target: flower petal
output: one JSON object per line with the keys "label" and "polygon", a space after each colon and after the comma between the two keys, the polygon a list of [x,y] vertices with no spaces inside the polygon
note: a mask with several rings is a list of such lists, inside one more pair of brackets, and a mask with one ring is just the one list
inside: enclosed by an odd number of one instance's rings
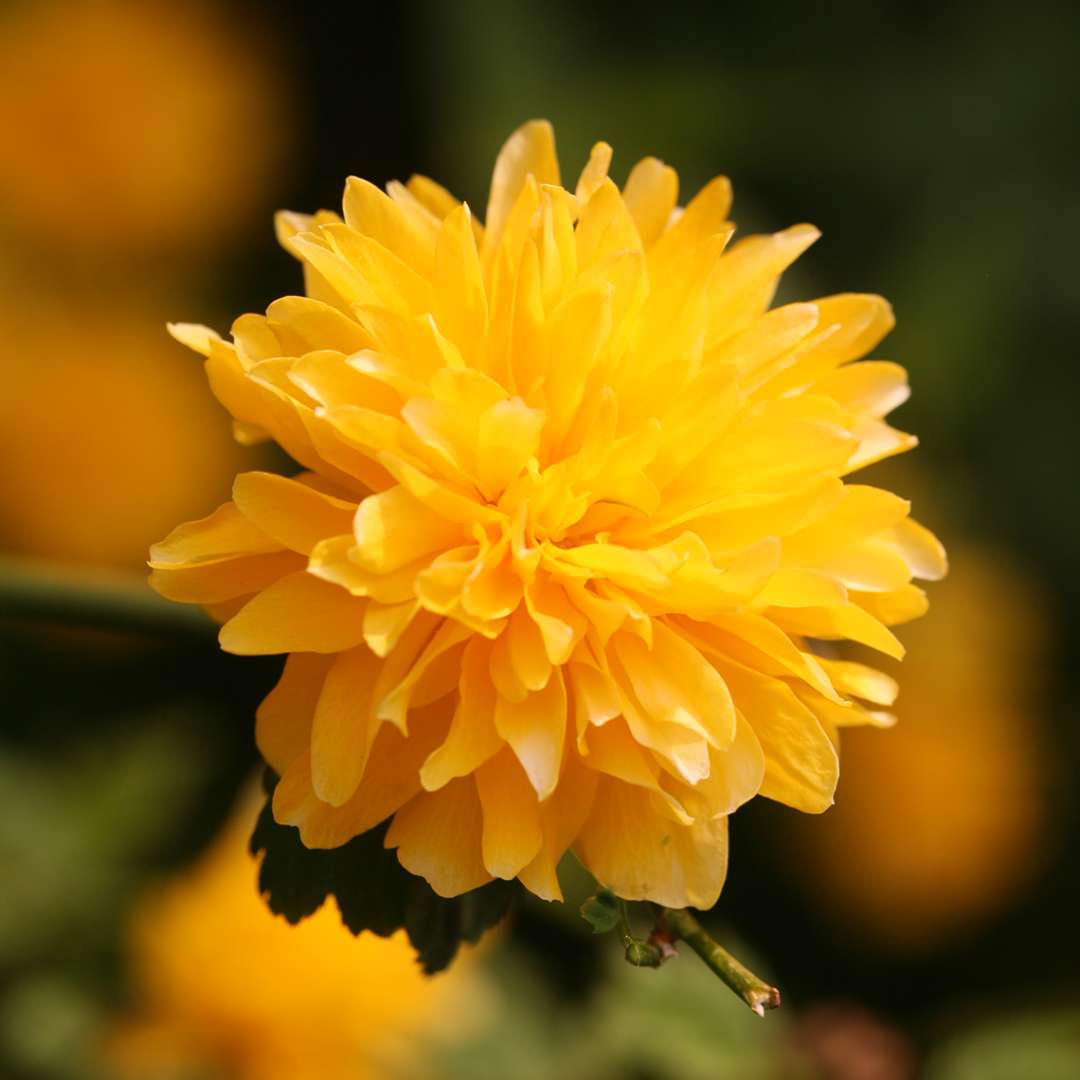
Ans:
{"label": "flower petal", "polygon": [[483,818],[479,796],[472,778],[455,779],[437,791],[420,793],[398,810],[385,839],[387,848],[397,848],[399,861],[406,870],[425,879],[437,894],[444,897],[453,897],[477,888],[491,880],[492,876],[483,864],[482,853]]}

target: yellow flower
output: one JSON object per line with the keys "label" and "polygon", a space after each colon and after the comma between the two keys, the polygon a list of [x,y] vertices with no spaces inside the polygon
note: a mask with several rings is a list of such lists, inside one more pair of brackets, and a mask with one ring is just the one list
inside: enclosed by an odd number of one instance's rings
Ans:
{"label": "yellow flower", "polygon": [[[82,248],[99,262],[103,253],[187,248],[201,242],[214,242],[256,202],[250,193],[261,192],[290,125],[279,91],[280,73],[267,60],[265,45],[247,20],[243,27],[244,47],[236,48],[237,30],[202,0],[178,4],[157,0],[35,0],[31,3],[5,5],[0,14],[0,134],[5,149],[0,158],[0,225],[11,226],[37,244],[46,239],[63,246],[65,264]],[[244,132],[244,149],[236,145],[236,132]]]}
{"label": "yellow flower", "polygon": [[435,182],[419,176],[381,191],[359,178],[347,182],[343,216],[281,214],[278,234],[304,267],[307,298],[288,297],[234,323],[231,344],[203,327],[175,326],[174,335],[206,355],[210,384],[246,441],[270,435],[308,470],[292,480],[256,472],[237,477],[231,504],[176,530],[152,551],[153,583],[166,597],[209,605],[222,618],[221,645],[236,654],[290,653],[281,681],[257,714],[258,745],[282,778],[273,798],[277,821],[297,826],[308,847],[334,847],[394,814],[386,840],[406,868],[446,896],[515,876],[541,898],[561,897],[555,867],[570,845],[598,879],[624,898],[707,907],[716,901],[726,872],[726,816],[757,793],[815,813],[830,805],[837,776],[836,727],[876,722],[895,685],[873,669],[816,658],[808,638],[851,638],[898,657],[903,650],[887,626],[923,613],[926,597],[910,580],[944,573],[944,552],[898,496],[843,480],[853,471],[915,443],[881,418],[908,395],[904,370],[884,360],[852,365],[893,326],[889,305],[877,296],[845,295],[768,310],[780,274],[819,234],[806,225],[730,245],[728,180],[716,178],[679,211],[675,171],[651,157],[635,165],[622,192],[607,176],[611,148],[597,144],[573,192],[562,188],[550,125],[531,121],[511,137],[496,160],[485,226]]}
{"label": "yellow flower", "polygon": [[1031,587],[1007,561],[975,548],[963,550],[957,573],[936,603],[935,616],[912,633],[899,724],[886,739],[860,732],[845,745],[845,773],[835,811],[816,829],[792,828],[789,854],[806,865],[805,881],[825,900],[824,909],[882,942],[905,949],[933,947],[999,912],[1028,883],[1047,855],[1049,771],[1039,722],[1040,682],[1045,676],[1045,615]]}
{"label": "yellow flower", "polygon": [[423,975],[403,932],[385,940],[368,933],[357,940],[342,926],[339,914],[328,905],[295,928],[270,913],[257,894],[257,865],[245,848],[255,817],[253,802],[246,799],[218,840],[193,868],[144,897],[130,923],[128,951],[138,1013],[117,1024],[104,1049],[111,1065],[123,1075],[141,1078],[204,1074],[246,1080],[342,1080],[395,1075],[411,1063],[418,1036],[447,1037],[466,1020],[464,1002],[471,1013],[486,1006],[486,986],[468,964],[433,980]]}
{"label": "yellow flower", "polygon": [[200,512],[209,502],[226,496],[235,471],[259,465],[260,454],[234,445],[227,421],[206,394],[198,378],[161,338],[159,313],[151,304],[123,305],[55,299],[9,282],[0,305],[0,333],[7,346],[0,363],[6,391],[0,401],[0,452],[5,466],[0,481],[0,547],[30,555],[80,563],[121,567],[135,575],[145,559],[146,543],[182,516]]}

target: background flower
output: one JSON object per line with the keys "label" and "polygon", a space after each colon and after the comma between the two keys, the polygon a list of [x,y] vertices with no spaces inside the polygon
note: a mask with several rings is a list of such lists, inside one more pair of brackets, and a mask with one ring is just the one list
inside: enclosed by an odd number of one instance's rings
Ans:
{"label": "background flower", "polygon": [[175,1076],[179,1070],[246,1080],[380,1077],[423,1074],[423,1036],[458,1034],[475,1026],[485,1009],[485,987],[467,958],[448,975],[424,977],[403,934],[385,939],[368,934],[356,939],[344,928],[332,903],[295,928],[268,911],[256,888],[256,863],[246,849],[258,807],[255,798],[245,798],[221,836],[192,869],[147,894],[132,917],[129,939],[130,967],[135,1000],[134,1012],[112,1032],[105,1056],[119,1074],[144,1079]]}
{"label": "background flower", "polygon": [[180,5],[154,0],[38,0],[32,3],[7,5],[0,17],[0,136],[8,149],[0,163],[0,227],[5,233],[29,231],[31,241],[62,245],[67,259],[123,252],[129,259],[141,252],[158,263],[232,230],[262,198],[269,171],[281,158],[291,102],[281,93],[258,26],[244,26],[245,48],[229,46],[235,30],[217,7],[198,0]]}
{"label": "background flower", "polygon": [[1047,814],[1049,764],[1038,689],[1045,663],[1041,598],[1032,584],[1001,558],[977,548],[954,550],[955,571],[932,620],[911,629],[898,724],[886,740],[855,732],[845,746],[843,778],[836,805],[816,832],[792,823],[790,853],[802,866],[801,880],[821,895],[824,907],[848,925],[902,949],[927,949],[946,935],[971,934],[1025,887],[1046,859],[1055,829]]}

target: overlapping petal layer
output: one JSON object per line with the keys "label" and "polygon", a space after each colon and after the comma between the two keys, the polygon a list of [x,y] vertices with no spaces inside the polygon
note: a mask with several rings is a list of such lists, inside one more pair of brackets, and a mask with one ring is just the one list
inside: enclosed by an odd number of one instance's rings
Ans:
{"label": "overlapping petal layer", "polygon": [[205,604],[222,620],[222,647],[239,654],[290,653],[281,681],[258,712],[258,745],[281,777],[274,813],[314,847],[338,845],[394,814],[386,842],[443,896],[515,876],[540,897],[560,897],[555,865],[571,846],[602,882],[626,898],[707,907],[716,901],[726,870],[726,816],[759,792],[811,813],[831,805],[839,727],[882,722],[896,688],[875,670],[819,658],[811,641],[848,638],[897,658],[903,649],[888,627],[923,613],[926,597],[911,580],[944,574],[944,551],[898,496],[846,480],[855,470],[915,444],[882,418],[908,395],[902,367],[864,357],[892,327],[891,309],[880,297],[849,294],[769,308],[780,275],[819,235],[810,225],[732,243],[727,180],[714,180],[680,209],[676,173],[654,158],[638,163],[622,191],[607,177],[611,148],[598,143],[572,192],[561,186],[551,126],[533,121],[512,135],[496,162],[485,226],[434,181],[419,177],[381,189],[351,178],[343,214],[280,215],[279,238],[303,264],[306,293],[237,319],[229,342],[203,327],[173,326],[175,336],[205,355],[209,382],[245,441],[273,438],[306,470],[292,479],[255,473],[238,477],[232,503],[176,531],[152,551],[153,584],[169,597]]}

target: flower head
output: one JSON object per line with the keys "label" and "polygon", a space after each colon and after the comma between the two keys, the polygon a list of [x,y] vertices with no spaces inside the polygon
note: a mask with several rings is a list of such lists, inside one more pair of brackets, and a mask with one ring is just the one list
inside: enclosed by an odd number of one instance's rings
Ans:
{"label": "flower head", "polygon": [[296,928],[271,914],[257,895],[255,862],[245,845],[256,815],[254,801],[246,798],[213,847],[189,870],[148,893],[135,908],[128,929],[129,963],[138,1012],[118,1022],[105,1047],[111,1075],[140,1078],[217,1075],[244,1080],[346,1080],[358,1077],[400,1076],[405,1065],[415,1065],[419,1043],[469,1026],[460,1003],[468,1000],[470,1013],[483,1012],[490,996],[485,982],[471,963],[435,980],[424,978],[403,932],[386,940],[369,934],[355,941],[328,906]]}
{"label": "flower head", "polygon": [[279,237],[304,266],[306,292],[234,323],[232,343],[201,327],[175,326],[174,335],[206,355],[210,384],[246,441],[272,437],[308,471],[292,479],[255,472],[237,477],[233,500],[204,520],[180,527],[152,551],[153,582],[165,596],[209,605],[224,621],[220,643],[235,654],[289,653],[282,679],[257,714],[259,748],[281,776],[273,811],[312,847],[336,846],[393,815],[387,838],[405,867],[445,896],[514,876],[542,898],[560,897],[555,865],[571,845],[597,878],[624,898],[706,907],[715,902],[726,872],[726,816],[757,793],[814,813],[830,805],[837,775],[836,728],[878,722],[896,687],[876,670],[815,656],[807,639],[853,639],[897,657],[903,650],[887,626],[923,613],[926,597],[910,580],[944,572],[941,545],[908,516],[909,503],[885,491],[844,481],[853,471],[915,443],[881,418],[908,396],[904,370],[884,360],[855,364],[893,325],[889,304],[876,296],[844,295],[769,309],[779,275],[819,234],[808,225],[731,244],[729,182],[716,178],[679,210],[676,173],[652,157],[635,165],[622,191],[607,177],[611,148],[597,144],[573,191],[562,188],[550,125],[534,121],[517,130],[497,157],[484,226],[445,190],[422,176],[380,190],[363,180],[348,181],[343,214],[280,215]]}

